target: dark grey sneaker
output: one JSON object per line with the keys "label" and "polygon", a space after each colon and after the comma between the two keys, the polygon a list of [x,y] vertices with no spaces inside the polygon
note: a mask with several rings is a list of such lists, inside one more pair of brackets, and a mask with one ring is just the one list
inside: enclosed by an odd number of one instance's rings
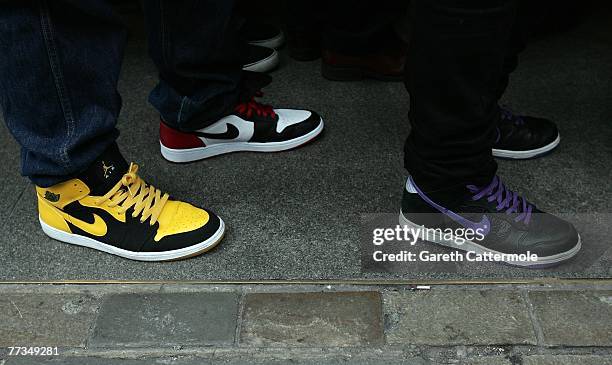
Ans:
{"label": "dark grey sneaker", "polygon": [[550,152],[557,147],[560,141],[560,136],[557,127],[552,121],[542,118],[515,115],[509,108],[501,106],[501,117],[497,129],[497,136],[495,144],[492,150],[492,155],[499,158],[514,159],[526,159],[540,157]]}
{"label": "dark grey sneaker", "polygon": [[441,245],[468,252],[474,255],[487,255],[495,261],[522,267],[541,268],[557,265],[575,256],[581,248],[581,239],[572,224],[553,215],[542,212],[524,198],[507,188],[496,175],[489,185],[481,187],[471,185],[427,193],[421,191],[410,176],[406,184],[400,215],[400,225],[416,230],[426,228],[430,229],[424,239]]}

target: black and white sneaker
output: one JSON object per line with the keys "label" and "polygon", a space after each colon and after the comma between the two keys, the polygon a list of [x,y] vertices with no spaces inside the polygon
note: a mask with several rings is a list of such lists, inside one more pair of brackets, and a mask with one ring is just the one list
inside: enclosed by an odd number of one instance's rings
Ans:
{"label": "black and white sneaker", "polygon": [[280,58],[278,52],[274,49],[256,45],[249,44],[247,57],[243,66],[243,70],[247,71],[258,72],[268,72],[274,69],[278,66],[280,62]]}
{"label": "black and white sneaker", "polygon": [[241,32],[244,36],[249,44],[277,49],[281,47],[285,41],[284,33],[278,28],[272,25],[263,23],[255,22],[248,19],[243,26]]}
{"label": "black and white sneaker", "polygon": [[558,146],[560,140],[560,136],[556,125],[550,120],[528,116],[519,116],[514,114],[507,108],[501,106],[501,118],[497,128],[497,137],[492,152],[493,156],[501,158],[514,159],[526,159],[539,157],[548,153]]}
{"label": "black and white sneaker", "polygon": [[[292,149],[300,146],[312,140],[322,132],[324,124],[320,116],[316,113],[308,110],[286,109],[274,109],[270,106],[258,103],[253,97],[249,101],[238,104],[233,113],[202,129],[191,132],[180,131],[172,128],[161,120],[160,127],[160,143],[162,156],[171,162],[190,162],[222,154],[240,151],[267,152],[274,152]],[[256,96],[263,95],[259,92]]]}

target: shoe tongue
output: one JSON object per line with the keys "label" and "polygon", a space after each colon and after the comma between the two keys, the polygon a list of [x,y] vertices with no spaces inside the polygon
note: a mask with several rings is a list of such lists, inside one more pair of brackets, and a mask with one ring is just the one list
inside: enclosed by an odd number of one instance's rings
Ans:
{"label": "shoe tongue", "polygon": [[91,191],[89,195],[97,196],[101,196],[107,193],[122,177],[128,171],[128,164],[121,154],[116,144],[112,144],[101,156],[99,156],[79,178],[80,179],[87,184]]}
{"label": "shoe tongue", "polygon": [[257,72],[247,71],[243,71],[242,75],[242,79],[240,85],[240,91],[238,99],[238,102],[247,102],[265,87],[271,83],[272,79],[268,74]]}
{"label": "shoe tongue", "polygon": [[478,192],[487,187],[487,185],[481,186],[470,184],[471,185],[466,185],[467,192],[471,194],[474,194]]}

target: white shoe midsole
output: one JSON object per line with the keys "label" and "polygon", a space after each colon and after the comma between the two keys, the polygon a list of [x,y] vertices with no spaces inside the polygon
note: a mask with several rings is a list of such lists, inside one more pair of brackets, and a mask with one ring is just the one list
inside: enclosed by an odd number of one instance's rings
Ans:
{"label": "white shoe midsole", "polygon": [[494,157],[497,157],[513,159],[525,159],[532,158],[550,151],[557,147],[560,142],[560,135],[558,135],[556,139],[552,142],[545,146],[541,147],[537,149],[521,151],[517,151],[497,149],[492,149],[492,153]]}
{"label": "white shoe midsole", "polygon": [[44,232],[51,238],[64,242],[76,245],[87,247],[133,260],[142,261],[162,261],[175,260],[193,255],[197,253],[205,251],[217,245],[224,235],[225,227],[223,220],[219,217],[220,225],[218,229],[211,237],[204,241],[194,245],[180,249],[160,252],[135,252],[122,249],[96,240],[88,237],[66,232],[55,228],[45,223],[39,215],[39,221]]}
{"label": "white shoe midsole", "polygon": [[214,144],[209,146],[186,149],[173,149],[166,147],[160,142],[161,153],[163,157],[172,162],[189,162],[207,158],[222,154],[241,151],[262,152],[276,152],[291,149],[299,146],[311,140],[321,133],[324,127],[322,119],[316,129],[302,136],[290,140],[278,142],[226,142]]}

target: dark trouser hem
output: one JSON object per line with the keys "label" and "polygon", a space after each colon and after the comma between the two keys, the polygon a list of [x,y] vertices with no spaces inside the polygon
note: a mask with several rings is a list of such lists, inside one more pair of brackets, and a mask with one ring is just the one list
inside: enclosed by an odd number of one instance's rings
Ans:
{"label": "dark trouser hem", "polygon": [[[102,165],[98,163],[105,159],[106,164],[110,166],[112,164],[122,176],[126,169],[127,163],[120,152],[117,144],[113,139],[110,144],[98,152],[97,148],[91,150],[86,153],[94,158],[88,163],[72,173],[61,176],[57,175],[45,176],[47,175],[39,175],[27,176],[33,184],[44,188],[49,187],[74,178],[82,178],[88,180],[82,176],[88,176],[94,165],[100,165],[99,170],[103,172]],[[100,192],[104,193],[111,188],[104,187]],[[88,181],[83,181],[90,186],[95,186]],[[114,156],[111,161],[110,156]]]}
{"label": "dark trouser hem", "polygon": [[500,82],[503,78],[511,31],[515,17],[515,2],[510,0],[484,1],[413,0],[411,12],[413,28],[406,75],[406,86],[410,94],[410,112],[409,117],[412,129],[405,145],[405,166],[422,190],[437,190],[461,184],[483,185],[489,183],[495,174],[497,166],[491,152],[496,136],[495,128],[499,117],[498,99]]}
{"label": "dark trouser hem", "polygon": [[243,75],[242,70],[247,52],[247,45],[242,41],[239,32],[242,21],[233,15],[234,0],[206,0],[202,1],[182,0],[152,0],[143,2],[149,45],[149,53],[159,71],[160,81],[150,94],[149,101],[159,112],[163,120],[170,126],[176,129],[187,131],[198,129],[210,124],[233,109],[241,93],[240,87]]}
{"label": "dark trouser hem", "polygon": [[268,74],[249,71],[242,71],[242,76],[239,84],[231,94],[222,95],[218,96],[219,102],[218,107],[213,109],[209,108],[199,109],[182,118],[182,123],[177,123],[177,120],[166,120],[162,114],[162,119],[169,127],[186,132],[190,132],[204,128],[216,122],[223,117],[233,113],[237,104],[241,102],[247,101],[254,96],[263,88],[271,83],[272,79]]}

